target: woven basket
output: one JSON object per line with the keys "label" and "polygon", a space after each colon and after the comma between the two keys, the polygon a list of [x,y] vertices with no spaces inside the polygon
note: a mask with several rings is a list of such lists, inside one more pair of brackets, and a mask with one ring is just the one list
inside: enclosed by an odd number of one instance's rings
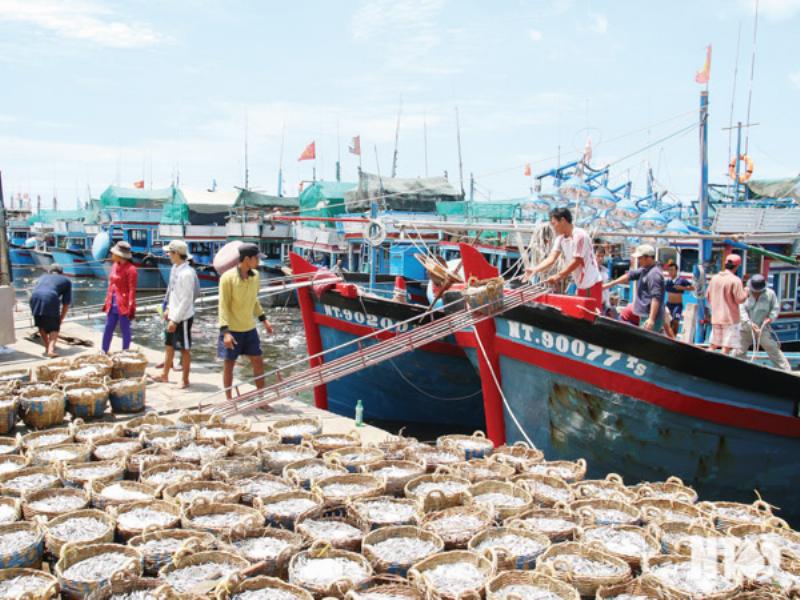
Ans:
{"label": "woven basket", "polygon": [[493,515],[484,509],[476,506],[458,506],[427,514],[422,521],[423,528],[436,534],[444,541],[446,549],[465,549],[470,539],[480,531],[493,525]]}
{"label": "woven basket", "polygon": [[271,425],[271,430],[281,436],[281,444],[299,444],[305,439],[310,438],[321,433],[322,429],[321,419],[315,417],[299,417],[288,419],[278,420]]}
{"label": "woven basket", "polygon": [[755,591],[741,592],[736,596],[736,600],[784,600],[788,597],[783,593],[773,592],[765,590],[757,590]]}
{"label": "woven basket", "polygon": [[[238,555],[226,552],[214,551],[195,552],[187,548],[176,554],[171,563],[164,566],[159,572],[159,578],[167,582],[182,598],[197,597],[216,597],[216,591],[224,583],[226,578],[237,572],[246,570],[250,565],[248,561]],[[171,573],[184,568],[209,563],[214,563],[232,566],[233,571],[227,571],[227,567],[223,576],[218,579],[197,583],[190,589],[180,589],[170,577]]]}
{"label": "woven basket", "polygon": [[[424,517],[418,503],[412,499],[404,499],[385,496],[352,501],[347,508],[347,512],[359,525],[367,530],[372,530],[389,526],[418,525]],[[391,513],[379,518],[374,514],[374,510],[380,510],[380,505],[391,504],[392,506],[403,507],[404,511],[408,516],[397,515],[392,519]]]}
{"label": "woven basket", "polygon": [[198,465],[203,465],[209,462],[224,458],[229,455],[230,448],[224,444],[214,441],[191,441],[186,444],[173,449],[172,453],[176,461],[191,463]]}
{"label": "woven basket", "polygon": [[577,500],[569,505],[571,511],[583,517],[585,522],[589,522],[599,525],[636,525],[640,523],[642,519],[642,515],[638,509],[630,504],[614,500],[598,499]]}
{"label": "woven basket", "polygon": [[[589,546],[594,546],[607,553],[622,559],[630,565],[633,570],[639,570],[643,560],[648,557],[658,555],[661,551],[661,545],[651,531],[637,526],[617,525],[613,526],[595,526],[583,530],[578,541]],[[611,531],[619,533],[626,532],[630,535],[639,537],[644,543],[647,549],[639,553],[633,553],[603,541],[602,533]]]}
{"label": "woven basket", "polygon": [[[158,494],[158,490],[151,486],[137,482],[122,480],[124,481],[102,482],[94,482],[90,484],[90,488],[92,496],[92,505],[96,508],[103,510],[113,506],[120,506],[132,502],[139,502],[147,500],[155,500]],[[117,498],[113,497],[109,488],[116,490],[121,487],[123,491],[129,491],[132,495],[128,497],[124,496]],[[148,498],[141,497],[142,495],[150,496]]]}
{"label": "woven basket", "polygon": [[166,417],[160,416],[155,412],[147,412],[145,415],[128,420],[125,424],[125,436],[138,437],[145,431],[156,431],[173,427],[176,425],[175,421]]}
{"label": "woven basket", "polygon": [[60,374],[72,368],[71,360],[67,358],[61,358],[48,361],[44,364],[38,365],[34,369],[36,381],[42,383],[51,382],[55,382]]}
{"label": "woven basket", "polygon": [[[596,600],[613,600],[621,596],[627,595],[650,600],[671,600],[671,595],[654,579],[646,580],[637,579],[631,582],[609,586],[604,586],[599,589],[596,596]],[[741,599],[741,595],[737,598]]]}
{"label": "woven basket", "polygon": [[308,442],[320,456],[330,451],[348,447],[359,447],[361,443],[360,435],[355,431],[345,433],[322,433],[314,435],[308,438]]}
{"label": "woven basket", "polygon": [[385,575],[377,575],[369,579],[365,582],[361,584],[360,589],[349,591],[345,596],[345,600],[423,600],[423,593],[417,588],[408,583],[406,579],[387,574]]}
{"label": "woven basket", "polygon": [[[311,489],[322,497],[326,506],[332,506],[354,501],[360,499],[384,495],[385,487],[383,481],[371,475],[363,474],[348,474],[327,477],[317,481]],[[334,486],[349,486],[356,486],[360,488],[350,493],[341,493]]]}
{"label": "woven basket", "polygon": [[245,579],[233,576],[221,585],[217,593],[217,600],[229,600],[235,596],[248,592],[253,592],[261,590],[275,590],[281,593],[281,597],[287,594],[293,597],[293,600],[313,600],[314,597],[307,591],[299,586],[293,585],[274,577],[266,576],[249,577]]}
{"label": "woven basket", "polygon": [[196,439],[199,441],[214,441],[222,443],[227,443],[232,442],[237,433],[242,433],[249,432],[250,428],[249,421],[245,423],[235,423],[205,424],[196,427]]}
{"label": "woven basket", "polygon": [[74,442],[74,433],[70,428],[64,427],[60,427],[42,431],[32,432],[18,438],[18,446],[22,448],[26,453],[36,448],[49,445],[56,445]]}
{"label": "woven basket", "polygon": [[142,378],[145,374],[148,363],[146,356],[141,351],[129,350],[122,350],[111,354],[110,357],[112,365],[110,375],[114,379]]}
{"label": "woven basket", "polygon": [[147,381],[146,377],[140,377],[138,378],[127,378],[114,380],[110,382],[108,386],[111,409],[114,414],[132,414],[144,411],[146,407],[146,393]]}
{"label": "woven basket", "polygon": [[764,544],[777,544],[781,549],[782,553],[796,560],[800,560],[800,533],[786,526],[785,522],[780,520],[776,520],[768,524],[745,524],[733,526],[728,529],[726,535],[744,540],[757,540]]}
{"label": "woven basket", "polygon": [[634,506],[639,509],[643,521],[647,523],[655,523],[660,525],[666,523],[673,522],[696,523],[713,526],[711,521],[707,514],[694,505],[679,501],[667,499],[645,498],[634,503]]}
{"label": "woven basket", "polygon": [[260,472],[261,461],[258,457],[244,456],[239,456],[211,461],[204,467],[203,472],[213,480],[220,481],[233,481],[256,475]]}
{"label": "woven basket", "polygon": [[706,561],[699,565],[691,557],[674,555],[660,555],[649,558],[642,564],[643,572],[641,581],[661,586],[674,600],[692,600],[699,598],[706,600],[726,600],[738,598],[742,590],[742,582],[741,577],[725,578],[726,589],[715,593],[705,593],[700,590],[694,590],[687,587],[678,588],[658,577],[657,570],[660,565],[684,565],[687,570],[702,568],[703,578],[706,581],[724,574],[724,567],[721,563],[713,564]]}
{"label": "woven basket", "polygon": [[380,478],[384,480],[387,494],[396,495],[402,495],[407,484],[412,480],[426,473],[425,467],[415,462],[403,460],[382,460],[362,467],[363,472]]}
{"label": "woven basket", "polygon": [[[456,551],[443,552],[430,556],[416,563],[409,569],[408,574],[409,581],[416,586],[425,594],[426,598],[438,600],[458,600],[465,597],[483,597],[486,583],[495,575],[496,567],[491,560],[468,551],[454,550]],[[475,589],[467,589],[457,592],[447,589],[436,588],[431,580],[426,576],[426,572],[440,566],[450,564],[460,564],[467,563],[477,568],[484,576],[482,585]]]}
{"label": "woven basket", "polygon": [[544,461],[528,464],[523,470],[523,472],[534,474],[546,475],[559,478],[566,482],[571,484],[579,482],[583,480],[586,474],[587,468],[587,462],[583,459],[578,459],[575,461]]}
{"label": "woven basket", "polygon": [[28,522],[17,522],[8,524],[0,525],[0,540],[4,536],[22,532],[33,535],[33,539],[25,548],[14,551],[0,543],[0,570],[12,568],[32,568],[37,569],[41,568],[44,549],[44,532],[38,523]]}
{"label": "woven basket", "polygon": [[13,438],[4,437],[0,439],[0,456],[4,456],[18,454],[20,450],[21,443],[19,439]]}
{"label": "woven basket", "polygon": [[87,380],[63,385],[64,394],[66,405],[66,410],[75,418],[88,419],[101,417],[104,413],[108,404],[109,392],[108,388],[98,380]]}
{"label": "woven basket", "polygon": [[201,480],[203,477],[203,473],[197,466],[190,463],[182,462],[164,462],[149,467],[140,473],[140,481],[156,488],[161,488],[167,485],[184,481]]}
{"label": "woven basket", "polygon": [[[474,484],[468,490],[468,503],[473,503],[485,507],[493,513],[497,521],[502,521],[506,519],[525,512],[533,508],[533,497],[524,487],[508,482],[490,480]],[[505,500],[494,498],[493,494],[501,494],[509,499]]]}
{"label": "woven basket", "polygon": [[264,473],[260,473],[257,475],[237,480],[231,483],[241,492],[240,502],[246,505],[252,505],[256,497],[266,497],[292,490],[292,486],[281,478],[275,475]]}
{"label": "woven basket", "polygon": [[527,571],[510,571],[501,573],[490,580],[486,586],[486,600],[503,600],[512,596],[511,594],[499,594],[503,589],[509,586],[530,586],[541,592],[548,592],[562,600],[580,600],[580,596],[577,590],[572,586],[559,580],[537,572]]}
{"label": "woven basket", "polygon": [[[396,575],[405,576],[413,564],[427,557],[444,551],[444,541],[436,534],[418,527],[410,526],[399,526],[395,527],[386,527],[373,531],[364,537],[362,545],[362,553],[370,562],[376,573],[388,573]],[[393,560],[388,560],[379,556],[374,549],[374,546],[387,540],[397,538],[407,538],[424,541],[434,545],[434,549],[428,554],[409,561],[407,557],[399,557]]]}
{"label": "woven basket", "polygon": [[[47,520],[54,518],[73,511],[88,508],[90,500],[89,495],[83,490],[67,488],[56,488],[36,491],[25,495],[22,504],[23,515],[26,520],[34,520],[35,517],[40,516]],[[56,501],[59,497],[70,503],[58,508],[43,505],[43,503]]]}
{"label": "woven basket", "polygon": [[20,499],[6,496],[0,497],[0,524],[12,523],[18,521],[22,517],[21,508],[21,503]]}
{"label": "woven basket", "polygon": [[20,396],[20,413],[25,424],[34,429],[44,429],[62,424],[65,416],[65,401],[62,393],[52,390],[28,390]]}
{"label": "woven basket", "polygon": [[278,444],[262,449],[260,454],[262,461],[262,469],[267,472],[279,475],[288,464],[301,460],[316,457],[317,453],[312,447],[303,445],[283,444]]}
{"label": "woven basket", "polygon": [[90,366],[97,369],[101,377],[107,377],[111,375],[113,366],[113,361],[109,356],[101,352],[96,352],[94,353],[81,355],[72,360],[72,368],[79,368],[87,366]]}
{"label": "woven basket", "polygon": [[18,419],[18,409],[19,411],[18,400],[16,397],[4,396],[6,397],[0,397],[0,435],[7,435],[12,432],[16,426]]}
{"label": "woven basket", "polygon": [[99,365],[84,365],[78,368],[72,367],[68,370],[62,371],[57,377],[55,381],[60,387],[68,384],[93,381],[103,381],[107,376],[105,368]]}
{"label": "woven basket", "polygon": [[584,522],[581,517],[564,508],[536,508],[504,521],[504,525],[542,533],[548,536],[552,542],[570,541],[579,535]]}
{"label": "woven basket", "polygon": [[10,569],[0,570],[0,582],[19,577],[35,577],[41,580],[41,587],[37,588],[36,591],[28,592],[22,596],[20,596],[20,600],[60,600],[60,586],[57,579],[51,575],[42,571],[33,569],[12,568]]}
{"label": "woven basket", "polygon": [[433,473],[437,471],[440,467],[444,467],[448,468],[465,460],[462,452],[447,448],[435,447],[419,444],[407,448],[403,458],[410,461],[425,465],[428,472]]}
{"label": "woven basket", "polygon": [[[347,474],[348,470],[343,466],[328,462],[319,458],[312,458],[293,462],[285,466],[282,473],[283,478],[296,486],[307,490],[320,479],[331,476]],[[308,472],[312,473],[317,472],[315,476],[311,477]]]}
{"label": "woven basket", "polygon": [[[306,514],[320,508],[323,504],[323,498],[316,493],[303,491],[290,491],[263,498],[259,497],[254,499],[253,504],[254,508],[258,509],[265,518],[267,525],[290,530],[294,530],[295,522]],[[298,512],[291,512],[283,509],[281,503],[296,500],[307,500],[308,507]]]}
{"label": "woven basket", "polygon": [[94,462],[78,463],[64,465],[61,474],[62,480],[65,486],[79,488],[84,488],[89,484],[96,482],[108,482],[122,480],[124,475],[124,461],[98,461]]}
{"label": "woven basket", "polygon": [[691,555],[692,551],[692,538],[701,538],[705,541],[712,538],[717,539],[721,538],[722,534],[707,524],[697,523],[668,522],[655,525],[650,525],[647,530],[658,540],[661,552],[667,554]]}
{"label": "woven basket", "polygon": [[517,473],[523,472],[530,466],[540,462],[544,459],[544,455],[540,450],[531,447],[525,442],[519,441],[511,445],[502,445],[495,448],[492,454],[491,459],[495,462],[513,467]]}
{"label": "woven basket", "polygon": [[92,456],[92,446],[82,443],[68,443],[51,446],[47,446],[31,450],[28,454],[32,466],[49,465],[53,465],[59,463],[78,463],[91,461]]}
{"label": "woven basket", "polygon": [[223,423],[222,417],[218,415],[213,415],[209,413],[205,413],[191,412],[185,409],[179,413],[175,423],[177,427],[188,430],[206,424],[219,424]]}
{"label": "woven basket", "polygon": [[[621,559],[589,546],[574,542],[562,542],[552,546],[540,556],[538,570],[548,575],[566,582],[575,587],[582,596],[594,597],[600,587],[620,584],[629,582],[632,578],[632,573],[628,564]],[[576,573],[570,568],[568,560],[563,557],[568,555],[576,555],[592,561],[599,561],[614,567],[615,573],[608,575],[592,575]]]}
{"label": "woven basket", "polygon": [[[145,575],[156,577],[161,568],[173,562],[174,554],[185,548],[198,552],[212,550],[216,547],[216,538],[210,533],[186,529],[171,529],[169,530],[149,530],[128,540],[129,546],[138,550],[143,558],[143,568]],[[151,542],[162,542],[166,540],[175,540],[175,551],[158,550],[146,545]]]}
{"label": "woven basket", "polygon": [[327,451],[323,456],[323,459],[330,464],[345,467],[350,473],[362,472],[362,467],[382,461],[385,457],[384,453],[380,449],[372,447],[352,446]]}
{"label": "woven basket", "polygon": [[[164,488],[162,494],[164,500],[175,503],[182,507],[186,507],[192,504],[201,496],[197,496],[192,500],[188,500],[181,496],[182,494],[189,493],[193,491],[203,491],[206,499],[211,502],[231,504],[238,504],[241,497],[241,493],[235,486],[219,481],[204,481],[200,480],[173,484]],[[204,493],[208,490],[208,494]]]}
{"label": "woven basket", "polygon": [[9,454],[7,455],[0,455],[0,473],[11,473],[29,466],[29,458],[26,456],[22,456],[14,454]]}
{"label": "woven basket", "polygon": [[716,527],[721,530],[725,530],[736,525],[747,524],[767,524],[774,518],[771,507],[765,502],[759,500],[750,505],[732,502],[700,502],[695,506],[712,518]]}
{"label": "woven basket", "polygon": [[104,533],[91,540],[82,540],[82,544],[112,543],[114,539],[115,522],[113,517],[103,511],[95,509],[85,509],[64,514],[56,517],[49,521],[46,526],[45,541],[45,548],[50,555],[57,558],[60,556],[62,547],[66,544],[76,540],[66,539],[57,536],[53,531],[57,526],[74,518],[94,518],[104,523],[107,527]]}
{"label": "woven basket", "polygon": [[[109,584],[111,580],[121,576],[128,577],[139,577],[142,573],[142,558],[139,552],[132,548],[118,544],[103,544],[81,545],[67,544],[62,547],[61,556],[55,568],[55,573],[60,583],[62,591],[62,598],[69,600],[76,600],[84,598],[98,589]],[[122,569],[109,573],[101,579],[90,582],[84,582],[67,579],[63,574],[73,565],[92,557],[112,552],[124,555],[130,559]]]}
{"label": "woven basket", "polygon": [[112,438],[118,438],[124,435],[124,425],[120,423],[106,422],[98,422],[86,424],[79,418],[73,420],[72,423],[75,441],[83,443],[91,443],[96,445]]}
{"label": "woven basket", "polygon": [[511,465],[496,461],[489,457],[488,459],[480,458],[467,461],[453,465],[449,469],[452,474],[468,480],[472,483],[477,483],[490,480],[497,481],[506,481],[516,474],[515,468]]}
{"label": "woven basket", "polygon": [[92,457],[96,460],[110,460],[127,459],[128,456],[142,450],[143,447],[140,441],[126,437],[111,437],[103,440],[95,444],[92,453]]}
{"label": "woven basket", "polygon": [[155,447],[172,450],[182,447],[192,441],[194,437],[191,431],[176,429],[166,429],[157,431],[142,431],[140,438],[146,448],[151,447]]}
{"label": "woven basket", "polygon": [[[161,531],[180,527],[182,518],[180,507],[171,502],[160,500],[146,500],[148,501],[131,502],[115,507],[114,514],[117,520],[116,527],[116,536],[120,541],[125,542],[136,536],[140,535],[147,530]],[[138,522],[132,525],[122,525],[123,518],[126,514],[139,509],[149,509],[169,516],[168,522],[161,524],[148,524],[144,522]]]}
{"label": "woven basket", "polygon": [[[250,531],[264,527],[265,517],[259,510],[241,505],[211,502],[201,498],[184,510],[181,521],[183,528],[194,529],[220,535],[228,534],[234,529],[238,531]],[[231,513],[236,515],[236,522],[229,525],[218,525],[198,523],[196,518],[206,516]]]}
{"label": "woven basket", "polygon": [[166,463],[174,462],[174,458],[172,452],[168,450],[155,447],[138,451],[131,454],[126,457],[125,462],[126,477],[133,480],[138,480],[142,471]]}
{"label": "woven basket", "polygon": [[[343,598],[350,589],[356,588],[372,575],[373,571],[371,566],[366,558],[356,553],[340,550],[335,550],[324,544],[314,544],[309,550],[297,553],[290,561],[288,569],[288,575],[289,583],[301,586],[313,594],[315,598],[319,599],[327,597]],[[317,560],[335,558],[345,559],[356,564],[365,575],[363,578],[345,579],[331,582],[327,585],[301,580],[298,575],[298,566],[307,560]]]}
{"label": "woven basket", "polygon": [[696,503],[698,499],[698,494],[693,488],[686,486],[680,478],[671,476],[664,482],[643,483],[633,487],[637,494],[637,499],[643,499],[647,498],[677,500],[690,504]]}
{"label": "woven basket", "polygon": [[29,368],[15,368],[13,369],[5,369],[0,372],[0,385],[7,384],[12,384],[27,383],[31,381],[32,375],[32,370]]}
{"label": "woven basket", "polygon": [[554,506],[559,503],[571,503],[574,499],[574,493],[570,485],[559,478],[547,475],[543,475],[524,473],[513,478],[512,481],[524,488],[530,493],[535,503],[541,507],[549,508]]}
{"label": "woven basket", "polygon": [[476,458],[485,458],[492,454],[495,445],[488,439],[483,431],[476,431],[470,436],[457,434],[441,436],[437,439],[437,446],[462,452],[464,456],[464,460],[470,460]]}
{"label": "woven basket", "polygon": [[261,431],[249,431],[245,432],[236,432],[233,436],[230,452],[232,456],[259,456],[262,449],[279,444],[280,440],[279,436],[273,433]]}
{"label": "woven basket", "polygon": [[[301,550],[305,544],[305,540],[300,534],[280,529],[266,527],[253,530],[243,531],[233,530],[223,538],[223,549],[241,555],[253,564],[258,564],[257,574],[283,578],[287,576],[288,563],[292,555]],[[249,553],[245,545],[248,540],[267,538],[280,541],[285,544],[284,548],[274,556],[266,557]]]}
{"label": "woven basket", "polygon": [[572,484],[575,497],[577,500],[588,499],[596,499],[615,500],[623,502],[633,502],[636,498],[636,492],[625,487],[623,479],[617,474],[611,473],[601,480],[583,480]]}
{"label": "woven basket", "polygon": [[123,578],[112,580],[109,584],[98,589],[88,596],[87,600],[110,600],[114,597],[124,596],[125,595],[145,592],[154,597],[159,597],[158,588],[163,586],[163,582],[157,579],[151,578]]}
{"label": "woven basket", "polygon": [[419,442],[416,438],[403,436],[402,433],[403,429],[400,430],[401,435],[393,436],[389,436],[376,445],[383,451],[387,460],[404,460],[408,448],[419,445]]}
{"label": "woven basket", "polygon": [[[309,545],[319,542],[327,544],[334,548],[356,552],[360,552],[362,540],[369,529],[350,516],[338,516],[334,511],[333,515],[327,514],[323,507],[305,514],[296,521],[294,530],[305,538]],[[330,523],[334,527],[338,524],[348,525],[357,530],[348,536],[327,536],[316,531],[310,526],[309,521]]]}
{"label": "woven basket", "polygon": [[[12,472],[0,474],[0,495],[18,498],[24,494],[43,489],[59,488],[63,486],[59,476],[58,471],[55,466],[49,465],[50,466],[28,467]],[[37,487],[21,487],[15,480],[33,475],[44,475],[48,477],[49,481]]]}
{"label": "woven basket", "polygon": [[[437,473],[423,475],[411,480],[405,487],[405,496],[417,501],[424,512],[435,511],[461,505],[467,502],[470,496],[469,492],[470,482],[466,479],[451,475],[441,469]],[[452,492],[444,487],[426,491],[431,485],[452,486]]]}
{"label": "woven basket", "polygon": [[[476,553],[494,557],[498,571],[519,570],[531,570],[535,568],[537,559],[551,544],[550,539],[544,534],[520,528],[506,527],[498,527],[484,530],[472,537],[468,543],[467,549]],[[504,536],[514,536],[527,539],[539,546],[538,550],[526,553],[517,551],[512,548],[502,546],[499,542],[494,543],[490,541]]]}

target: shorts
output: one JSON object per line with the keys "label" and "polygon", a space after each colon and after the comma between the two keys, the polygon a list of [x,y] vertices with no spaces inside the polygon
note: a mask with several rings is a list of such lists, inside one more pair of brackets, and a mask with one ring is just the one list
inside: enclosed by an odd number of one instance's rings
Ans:
{"label": "shorts", "polygon": [[667,303],[666,305],[670,315],[671,319],[675,321],[680,321],[682,317],[683,303]]}
{"label": "shorts", "polygon": [[193,321],[193,316],[188,319],[178,323],[174,332],[165,331],[165,346],[173,347],[176,350],[190,350],[192,346],[191,332]]}
{"label": "shorts", "polygon": [[260,340],[256,327],[250,330],[243,332],[229,332],[234,338],[235,344],[232,349],[225,348],[224,343],[224,334],[220,333],[218,340],[217,354],[220,359],[227,360],[237,360],[239,356],[262,356],[262,351],[260,345]]}
{"label": "shorts", "polygon": [[597,303],[597,308],[602,310],[603,304],[603,300],[602,296],[603,292],[602,285],[602,281],[598,281],[592,287],[581,289],[577,289],[575,295],[580,297],[593,298]]}
{"label": "shorts", "polygon": [[[621,321],[629,324],[638,326],[643,325],[647,319],[636,315],[633,309],[633,303],[629,303],[624,307],[619,316]],[[663,330],[664,323],[663,312],[662,310],[660,316],[657,318],[652,331],[659,333]]]}
{"label": "shorts", "polygon": [[46,333],[58,332],[60,329],[60,316],[40,315],[34,315],[34,322],[37,328],[42,329]]}
{"label": "shorts", "polygon": [[740,327],[738,323],[737,324],[723,325],[716,325],[712,324],[712,329],[710,343],[713,346],[717,346],[725,348],[738,348],[740,336]]}

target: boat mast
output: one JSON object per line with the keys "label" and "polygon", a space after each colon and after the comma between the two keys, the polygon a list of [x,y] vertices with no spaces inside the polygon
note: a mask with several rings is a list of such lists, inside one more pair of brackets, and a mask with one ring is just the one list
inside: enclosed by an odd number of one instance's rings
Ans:
{"label": "boat mast", "polygon": [[392,178],[396,177],[397,169],[398,150],[399,136],[400,121],[402,110],[402,98],[401,96],[398,111],[396,126],[393,159],[391,175]]}
{"label": "boat mast", "polygon": [[460,188],[462,199],[465,195],[464,183],[463,170],[462,153],[460,131],[460,124],[458,107],[456,105],[455,110],[457,133],[458,160],[459,164],[459,170]]}
{"label": "boat mast", "polygon": [[245,112],[244,135],[244,189],[247,190],[249,189],[249,176],[248,153],[248,117],[246,109]]}
{"label": "boat mast", "polygon": [[7,240],[7,230],[6,213],[4,204],[2,184],[2,175],[0,172],[0,286],[9,286],[11,283],[11,274],[8,245]]}
{"label": "boat mast", "polygon": [[277,196],[279,197],[283,197],[282,186],[283,182],[282,173],[282,164],[284,153],[284,148],[286,128],[286,122],[284,117],[284,120],[282,130],[281,147],[280,145],[279,166],[278,175]]}
{"label": "boat mast", "polygon": [[425,173],[425,177],[428,178],[428,154],[427,131],[427,125],[426,112],[423,115],[423,131],[424,151]]}
{"label": "boat mast", "polygon": [[[700,131],[700,185],[699,196],[700,204],[699,217],[701,229],[707,230],[710,225],[708,215],[708,150],[707,146],[708,136],[708,89],[701,90],[700,101],[699,123]],[[702,296],[697,298],[697,309],[695,333],[695,343],[703,343],[705,339],[705,327],[704,323],[705,301]],[[711,240],[703,240],[698,243],[699,249],[698,264],[695,269],[695,280],[698,280],[698,266],[705,270],[709,268],[712,246]]]}

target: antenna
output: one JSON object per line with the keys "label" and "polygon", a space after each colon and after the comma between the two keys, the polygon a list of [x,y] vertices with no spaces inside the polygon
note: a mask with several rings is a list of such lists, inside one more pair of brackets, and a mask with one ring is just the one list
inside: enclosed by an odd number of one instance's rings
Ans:
{"label": "antenna", "polygon": [[462,198],[465,195],[463,171],[462,154],[460,131],[460,124],[458,107],[456,105],[455,110],[457,133],[458,160],[459,164],[459,173],[460,187]]}
{"label": "antenna", "polygon": [[391,176],[396,178],[397,168],[398,151],[399,135],[400,121],[402,110],[402,96],[401,96],[399,105],[396,125],[395,138],[394,150],[392,167]]}
{"label": "antenna", "polygon": [[428,176],[428,154],[427,133],[427,129],[426,112],[424,112],[423,117],[423,127],[424,149],[424,153],[425,173],[426,179]]}
{"label": "antenna", "polygon": [[340,130],[340,124],[338,116],[336,125],[337,129],[337,157],[335,173],[337,183],[341,181],[341,157]]}
{"label": "antenna", "polygon": [[[751,66],[747,107],[746,122],[749,126],[750,122],[751,107],[756,56],[757,46],[758,11],[759,5],[759,0],[755,0],[754,15],[753,38],[752,47]],[[749,128],[747,129],[745,140],[745,146],[744,153],[748,155],[749,141]]]}
{"label": "antenna", "polygon": [[282,130],[281,144],[280,148],[279,161],[278,180],[278,184],[277,193],[278,197],[283,197],[282,184],[283,186],[282,169],[282,164],[284,153],[285,138],[286,128],[286,120],[284,115]]}
{"label": "antenna", "polygon": [[245,110],[244,137],[244,188],[245,190],[249,189],[249,175],[248,152],[248,115],[246,107]]}
{"label": "antenna", "polygon": [[[739,59],[740,53],[740,45],[742,24],[740,20],[738,26],[735,64],[733,76],[733,81],[731,97],[731,103],[728,128],[728,157],[731,157],[733,122],[733,117],[735,105],[735,96],[737,84]],[[730,187],[730,182],[726,186],[726,196]]]}

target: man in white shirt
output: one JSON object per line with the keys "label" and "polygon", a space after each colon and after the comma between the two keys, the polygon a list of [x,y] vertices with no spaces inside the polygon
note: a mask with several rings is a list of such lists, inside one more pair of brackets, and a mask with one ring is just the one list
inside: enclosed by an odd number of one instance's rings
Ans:
{"label": "man in white shirt", "polygon": [[186,243],[180,240],[173,240],[168,245],[167,252],[172,264],[167,292],[165,298],[166,308],[163,315],[166,322],[165,339],[165,357],[162,375],[155,378],[156,381],[168,383],[170,370],[176,349],[181,351],[182,381],[179,387],[183,389],[189,387],[191,336],[191,330],[195,311],[194,304],[200,292],[199,280],[193,266],[187,261],[191,258]]}
{"label": "man in white shirt", "polygon": [[534,267],[526,271],[526,280],[535,274],[548,271],[556,262],[560,256],[564,256],[566,265],[563,269],[546,279],[546,283],[555,284],[571,275],[577,289],[576,295],[595,299],[598,310],[602,310],[603,303],[602,296],[602,279],[596,261],[591,238],[586,231],[573,225],[571,212],[566,208],[557,208],[550,211],[550,223],[557,235],[550,254],[546,259]]}

